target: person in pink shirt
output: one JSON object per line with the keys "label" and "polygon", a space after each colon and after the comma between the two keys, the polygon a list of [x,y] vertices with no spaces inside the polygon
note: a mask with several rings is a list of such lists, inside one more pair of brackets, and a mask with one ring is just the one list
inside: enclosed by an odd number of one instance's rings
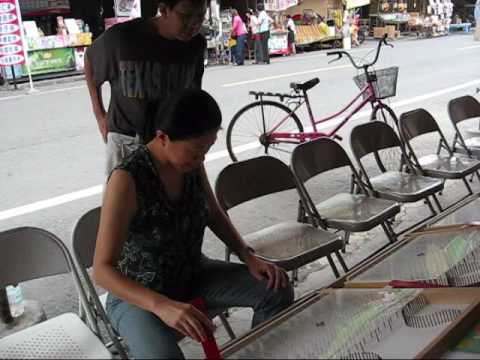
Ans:
{"label": "person in pink shirt", "polygon": [[244,65],[245,51],[245,45],[247,34],[246,26],[241,18],[238,13],[237,9],[232,9],[231,12],[233,19],[232,31],[231,35],[234,40],[235,38],[237,42],[234,53],[234,65]]}

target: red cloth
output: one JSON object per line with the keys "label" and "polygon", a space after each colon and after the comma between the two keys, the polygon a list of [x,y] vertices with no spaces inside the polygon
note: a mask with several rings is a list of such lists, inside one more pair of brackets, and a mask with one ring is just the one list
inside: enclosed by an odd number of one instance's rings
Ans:
{"label": "red cloth", "polygon": [[[207,341],[201,343],[205,354],[205,359],[210,360],[222,360],[221,356],[220,351],[216,342],[215,338],[210,330],[206,329],[207,337]],[[206,314],[206,307],[204,302],[202,298],[197,298],[189,302],[199,310],[205,314]]]}

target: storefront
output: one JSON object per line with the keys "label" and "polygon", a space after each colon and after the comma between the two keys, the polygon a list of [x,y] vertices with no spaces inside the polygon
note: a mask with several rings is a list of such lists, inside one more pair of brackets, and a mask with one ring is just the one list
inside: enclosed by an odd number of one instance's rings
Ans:
{"label": "storefront", "polygon": [[453,10],[453,4],[451,0],[373,0],[370,9],[370,15],[373,26],[375,26],[374,35],[379,37],[386,33],[393,39],[403,33],[408,34],[416,34],[417,36],[428,37],[444,35],[448,34],[449,26],[451,22]]}
{"label": "storefront", "polygon": [[[22,17],[25,40],[31,73],[35,79],[61,75],[79,74],[83,71],[85,50],[92,42],[92,34],[87,23],[82,20],[72,18],[69,0],[49,0],[45,1],[19,0]],[[17,65],[4,68],[7,79],[17,78],[21,79],[28,77],[28,71],[26,65]]]}
{"label": "storefront", "polygon": [[286,15],[291,15],[295,22],[297,30],[297,35],[296,42],[298,47],[308,47],[313,46],[321,48],[323,43],[326,46],[335,47],[339,45],[341,37],[340,30],[343,23],[343,18],[344,6],[341,0],[305,0],[295,6],[288,9],[283,13]]}

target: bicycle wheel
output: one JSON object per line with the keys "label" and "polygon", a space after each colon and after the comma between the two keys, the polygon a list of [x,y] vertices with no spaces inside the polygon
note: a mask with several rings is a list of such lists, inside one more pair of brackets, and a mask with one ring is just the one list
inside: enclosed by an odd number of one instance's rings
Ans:
{"label": "bicycle wheel", "polygon": [[[397,148],[391,148],[385,149],[379,152],[377,160],[381,161],[387,171],[400,171],[404,163],[402,157],[402,153],[400,148],[396,147]],[[380,103],[374,107],[371,116],[371,121],[377,120],[385,122],[388,125],[398,134],[398,119],[394,111],[387,105]]]}
{"label": "bicycle wheel", "polygon": [[236,161],[243,160],[263,155],[269,155],[277,157],[281,157],[291,153],[297,144],[293,138],[290,142],[274,141],[270,141],[266,135],[283,120],[286,119],[274,132],[298,133],[303,132],[303,127],[297,115],[285,105],[272,101],[256,101],[246,106],[236,113],[229,125],[227,131],[227,148],[232,161]]}

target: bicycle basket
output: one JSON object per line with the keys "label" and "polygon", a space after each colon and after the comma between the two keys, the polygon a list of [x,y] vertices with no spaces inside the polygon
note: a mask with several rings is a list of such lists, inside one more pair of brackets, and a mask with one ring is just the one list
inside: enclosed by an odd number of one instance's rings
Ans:
{"label": "bicycle basket", "polygon": [[[375,94],[378,99],[384,99],[390,97],[396,96],[396,91],[399,67],[390,67],[384,69],[376,70],[369,73],[376,75],[376,81],[373,82],[373,86],[375,91]],[[361,74],[354,77],[354,81],[357,86],[361,89],[365,87],[367,83],[365,74]],[[364,93],[364,99],[366,96]]]}

